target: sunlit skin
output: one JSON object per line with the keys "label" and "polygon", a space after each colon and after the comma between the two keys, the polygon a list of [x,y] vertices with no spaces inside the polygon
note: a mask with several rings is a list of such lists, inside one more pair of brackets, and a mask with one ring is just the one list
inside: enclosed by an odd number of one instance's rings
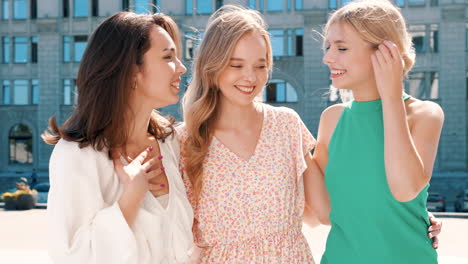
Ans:
{"label": "sunlit skin", "polygon": [[218,115],[216,119],[214,134],[216,138],[240,157],[247,161],[253,155],[261,131],[263,120],[263,111],[261,107],[253,101],[261,93],[268,79],[268,68],[266,62],[267,51],[265,39],[257,32],[251,32],[246,34],[240,38],[236,45],[228,63],[220,74],[218,80],[218,84],[220,91],[220,102]]}
{"label": "sunlit skin", "polygon": [[125,158],[129,164],[124,166],[118,157],[123,154],[123,149],[116,149],[114,164],[120,180],[124,186],[124,192],[119,203],[127,222],[131,225],[138,209],[133,205],[141,203],[147,191],[151,191],[156,197],[168,193],[170,187],[164,170],[158,142],[154,137],[147,132],[151,114],[155,108],[159,108],[177,103],[181,76],[187,70],[176,55],[177,53],[176,47],[171,37],[162,27],[154,25],[150,30],[150,47],[143,57],[143,65],[136,67],[136,73],[132,90],[130,103],[127,114],[131,116],[132,123],[129,128],[129,137],[126,145]]}
{"label": "sunlit skin", "polygon": [[[441,107],[434,103],[411,98],[406,101],[402,101],[403,83],[403,62],[399,51],[395,44],[387,40],[377,46],[364,41],[354,29],[348,23],[337,23],[331,24],[324,41],[325,47],[323,62],[330,68],[332,83],[337,89],[347,89],[351,90],[356,101],[369,101],[381,99],[382,103],[384,123],[384,152],[387,182],[394,197],[400,201],[410,201],[428,184],[431,176],[444,117]],[[314,156],[306,159],[308,166],[304,176],[306,203],[316,211],[320,220],[324,224],[329,224],[330,203],[323,176],[325,167],[328,162],[328,144],[345,105],[337,104],[326,109],[321,116]],[[432,225],[429,229],[429,237],[436,237],[440,233],[441,221],[430,216]],[[434,238],[433,247],[438,248],[438,238]]]}

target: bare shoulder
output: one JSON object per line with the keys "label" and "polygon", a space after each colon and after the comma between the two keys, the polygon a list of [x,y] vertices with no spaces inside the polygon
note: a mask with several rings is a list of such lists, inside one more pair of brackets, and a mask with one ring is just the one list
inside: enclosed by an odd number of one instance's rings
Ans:
{"label": "bare shoulder", "polygon": [[420,123],[424,123],[436,125],[441,125],[444,120],[444,113],[440,105],[436,103],[431,101],[427,101],[411,98],[406,104],[407,113],[409,120],[412,120],[414,124]]}
{"label": "bare shoulder", "polygon": [[319,141],[320,141],[328,145],[328,142],[333,132],[334,131],[343,111],[346,107],[346,104],[341,103],[339,104],[335,104],[331,106],[330,106],[323,111],[321,115],[320,120],[318,135]]}

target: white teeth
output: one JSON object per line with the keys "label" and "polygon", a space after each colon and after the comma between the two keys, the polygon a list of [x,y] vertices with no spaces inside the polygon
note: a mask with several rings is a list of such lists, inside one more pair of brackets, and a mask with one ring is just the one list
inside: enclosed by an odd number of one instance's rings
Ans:
{"label": "white teeth", "polygon": [[343,70],[342,71],[340,70],[331,70],[331,73],[334,74],[343,74],[347,71]]}
{"label": "white teeth", "polygon": [[254,87],[250,88],[246,88],[237,86],[235,87],[242,91],[248,93],[252,92],[254,89]]}

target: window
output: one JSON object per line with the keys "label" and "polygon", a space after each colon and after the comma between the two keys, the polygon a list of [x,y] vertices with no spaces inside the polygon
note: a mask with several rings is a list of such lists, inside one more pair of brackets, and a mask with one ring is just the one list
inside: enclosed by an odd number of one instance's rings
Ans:
{"label": "window", "polygon": [[434,100],[439,99],[439,76],[438,72],[415,72],[409,74],[409,76],[406,87],[407,92],[416,98]]}
{"label": "window", "polygon": [[10,61],[10,37],[3,37],[2,40],[2,62],[5,63],[9,63]]}
{"label": "window", "polygon": [[9,0],[2,0],[2,19],[5,20],[9,19]]}
{"label": "window", "polygon": [[338,1],[336,0],[329,0],[329,8],[332,9],[337,9],[338,7]]}
{"label": "window", "polygon": [[438,2],[440,1],[436,0],[431,0],[430,2],[430,6],[437,6],[440,4]]}
{"label": "window", "polygon": [[9,105],[11,102],[11,94],[10,81],[8,80],[4,80],[2,83],[2,90],[3,98],[2,103],[5,105]]}
{"label": "window", "polygon": [[277,0],[267,0],[267,11],[271,12],[278,11],[282,11],[283,9],[283,1]]}
{"label": "window", "polygon": [[63,80],[63,104],[65,105],[69,105],[76,104],[78,99],[77,94],[76,80],[72,79],[67,79]]}
{"label": "window", "polygon": [[25,0],[13,0],[13,18],[16,19],[26,19],[27,17],[27,1]]}
{"label": "window", "polygon": [[251,9],[255,9],[261,11],[263,11],[264,7],[264,0],[249,0],[249,8]]}
{"label": "window", "polygon": [[14,62],[17,63],[27,63],[28,59],[28,38],[26,37],[14,37]]}
{"label": "window", "polygon": [[429,43],[430,51],[434,53],[437,53],[438,51],[438,25],[436,24],[431,24],[430,27],[430,34]]}
{"label": "window", "polygon": [[404,7],[405,5],[405,0],[396,0],[394,1],[396,5],[400,7]]}
{"label": "window", "polygon": [[129,0],[122,0],[122,10],[127,11],[129,10]]}
{"label": "window", "polygon": [[74,17],[87,17],[88,15],[88,0],[74,0]]}
{"label": "window", "polygon": [[269,32],[271,35],[271,43],[273,52],[273,56],[277,57],[278,56],[284,56],[284,31],[281,29],[271,29],[273,30],[269,30]]}
{"label": "window", "polygon": [[417,6],[423,5],[425,4],[425,0],[408,0],[408,4],[411,5],[419,5]]}
{"label": "window", "polygon": [[295,10],[302,10],[303,8],[303,0],[296,0],[295,3]]}
{"label": "window", "polygon": [[67,36],[64,36],[63,39],[63,61],[66,62],[70,62],[71,56],[71,37]]}
{"label": "window", "polygon": [[62,9],[63,15],[63,17],[69,17],[69,0],[62,0],[62,5],[63,11]]}
{"label": "window", "polygon": [[189,60],[193,59],[196,50],[201,41],[203,34],[203,32],[187,32],[185,35],[185,59]]}
{"label": "window", "polygon": [[186,6],[186,14],[194,14],[192,13],[199,14],[210,14],[213,12],[213,8],[212,1],[205,0],[201,1],[200,0],[196,1],[196,6],[194,9],[194,4],[193,6],[195,0],[185,0]]}
{"label": "window", "polygon": [[39,80],[35,79],[34,78],[31,82],[32,94],[32,103],[33,105],[37,105],[39,102]]}
{"label": "window", "polygon": [[75,36],[74,39],[74,61],[76,62],[80,62],[85,50],[87,43],[87,36]]}
{"label": "window", "polygon": [[13,85],[14,83],[13,96],[13,104],[16,105],[25,105],[29,104],[29,100],[28,81],[26,80],[14,80]]}
{"label": "window", "polygon": [[32,135],[31,131],[29,127],[23,124],[20,124],[13,126],[9,133],[9,144],[10,154],[9,163],[18,164],[32,164],[33,160],[32,151]]}
{"label": "window", "polygon": [[303,56],[303,29],[297,29],[293,30],[289,29],[288,31],[287,29],[288,39],[288,56]]}
{"label": "window", "polygon": [[33,63],[37,63],[38,61],[38,37],[32,37],[31,40],[31,62]]}
{"label": "window", "polygon": [[263,100],[267,102],[296,102],[298,101],[298,97],[295,89],[292,85],[287,82],[283,81],[285,80],[274,79],[268,83],[264,93],[263,96]]}
{"label": "window", "polygon": [[465,39],[465,50],[468,51],[468,24],[466,24],[466,28]]}
{"label": "window", "polygon": [[185,0],[186,6],[186,14],[193,14],[193,0]]}
{"label": "window", "polygon": [[30,15],[31,19],[36,19],[37,17],[37,0],[31,0],[30,5],[31,3],[30,10]]}
{"label": "window", "polygon": [[412,37],[414,47],[416,52],[419,53],[425,52],[425,38],[426,34],[425,29],[425,25],[411,25],[409,28],[410,33]]}
{"label": "window", "polygon": [[147,0],[135,0],[134,3],[134,12],[137,13],[144,14],[149,13],[150,9],[149,1]]}
{"label": "window", "polygon": [[221,0],[216,0],[215,3],[215,8],[218,9],[223,6],[224,3],[223,2],[225,1]]}
{"label": "window", "polygon": [[468,70],[466,73],[466,99],[468,102]]}
{"label": "window", "polygon": [[99,4],[98,0],[92,0],[92,16],[97,17],[99,16]]}

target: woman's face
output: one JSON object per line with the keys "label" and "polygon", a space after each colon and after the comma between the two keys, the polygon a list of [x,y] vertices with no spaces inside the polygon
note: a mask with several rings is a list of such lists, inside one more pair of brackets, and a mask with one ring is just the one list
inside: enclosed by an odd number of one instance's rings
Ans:
{"label": "woman's face", "polygon": [[325,53],[322,61],[329,67],[331,73],[330,78],[334,87],[341,89],[361,89],[370,85],[375,84],[375,79],[371,60],[371,56],[375,51],[372,45],[361,38],[354,28],[347,23],[334,22],[329,28],[325,37]]}
{"label": "woman's face", "polygon": [[180,76],[187,71],[185,67],[176,55],[176,47],[171,37],[162,27],[155,25],[150,30],[150,49],[143,55],[143,65],[139,67],[136,76],[136,85],[134,95],[137,103],[146,105],[150,104],[152,108],[158,108],[177,103],[178,99],[178,94],[180,90],[179,85],[181,80]]}
{"label": "woman's face", "polygon": [[267,55],[267,45],[263,36],[255,31],[242,36],[236,44],[230,60],[219,76],[218,81],[218,85],[221,92],[221,103],[228,103],[236,105],[247,105],[252,104],[255,98],[262,90],[266,83],[268,78]]}

